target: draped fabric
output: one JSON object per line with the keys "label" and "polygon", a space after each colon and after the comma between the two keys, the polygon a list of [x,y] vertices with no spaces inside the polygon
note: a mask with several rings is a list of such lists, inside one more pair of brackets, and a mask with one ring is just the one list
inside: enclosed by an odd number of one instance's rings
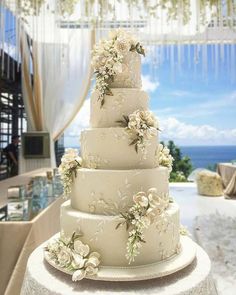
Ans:
{"label": "draped fabric", "polygon": [[61,43],[53,43],[39,42],[32,40],[32,46],[30,46],[29,39],[25,32],[21,37],[22,59],[22,85],[24,101],[28,117],[29,131],[49,131],[51,138],[51,165],[55,166],[54,146],[53,142],[60,136],[78,112],[82,105],[87,95],[89,89],[91,76],[90,57],[91,49],[94,43],[95,36],[94,31],[87,29],[79,29],[65,32],[70,35],[70,41],[62,48]]}
{"label": "draped fabric", "polygon": [[[216,76],[223,63],[227,69],[226,74],[233,83],[236,81],[236,0],[187,0],[173,1],[161,0],[157,1],[133,0],[122,0],[118,1],[108,0],[88,0],[84,1],[74,0],[0,0],[0,42],[1,68],[5,67],[4,51],[22,64],[22,75],[24,99],[27,113],[29,130],[42,130],[50,132],[51,138],[51,150],[52,156],[54,151],[53,142],[60,136],[79,110],[88,92],[91,71],[90,66],[90,52],[94,42],[95,29],[97,39],[101,38],[112,28],[122,27],[136,33],[145,45],[149,47],[149,59],[150,69],[152,73],[166,60],[170,61],[173,71],[176,66],[180,69],[186,56],[189,64],[197,64],[201,62],[204,76],[207,80],[208,69],[212,63]],[[184,54],[183,44],[187,44],[189,55]]]}

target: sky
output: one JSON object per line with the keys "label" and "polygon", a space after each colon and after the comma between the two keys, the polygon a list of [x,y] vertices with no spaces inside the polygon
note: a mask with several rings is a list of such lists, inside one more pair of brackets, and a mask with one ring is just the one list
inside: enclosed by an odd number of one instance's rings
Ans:
{"label": "sky", "polygon": [[[150,109],[159,119],[161,130],[160,135],[160,139],[165,141],[172,140],[177,144],[181,146],[204,145],[236,145],[236,80],[232,80],[229,64],[232,66],[233,59],[232,58],[219,64],[217,72],[215,65],[216,61],[212,56],[212,52],[210,46],[207,51],[208,63],[208,71],[202,72],[202,62],[194,63],[194,49],[190,47],[191,56],[190,63],[187,57],[188,51],[187,46],[183,51],[183,61],[180,68],[176,62],[174,68],[169,61],[164,61],[160,66],[150,66],[150,60],[155,58],[156,52],[152,53],[147,59],[142,61],[142,79],[143,89],[148,92],[150,99]],[[79,113],[65,133],[65,146],[79,146],[79,136],[82,129],[89,127],[89,99],[87,99]],[[236,48],[234,48],[236,55]]]}

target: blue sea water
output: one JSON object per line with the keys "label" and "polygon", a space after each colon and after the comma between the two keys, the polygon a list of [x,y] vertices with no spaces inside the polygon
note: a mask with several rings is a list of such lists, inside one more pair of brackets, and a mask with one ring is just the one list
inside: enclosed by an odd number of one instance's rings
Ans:
{"label": "blue sea water", "polygon": [[185,155],[190,157],[194,168],[208,168],[209,165],[213,166],[214,165],[220,162],[231,162],[232,160],[236,160],[236,146],[181,146],[183,147],[180,147],[183,157]]}

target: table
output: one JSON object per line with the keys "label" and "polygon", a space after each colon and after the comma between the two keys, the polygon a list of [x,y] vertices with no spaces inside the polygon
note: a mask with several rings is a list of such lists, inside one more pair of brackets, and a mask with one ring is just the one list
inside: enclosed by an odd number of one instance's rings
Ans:
{"label": "table", "polygon": [[236,165],[234,165],[230,163],[219,163],[217,166],[217,171],[218,173],[222,178],[224,189],[224,193],[226,197],[236,196]]}
{"label": "table", "polygon": [[43,248],[45,247],[46,243],[37,248],[30,256],[28,262],[23,284],[21,291],[21,295],[50,295],[55,294],[59,295],[88,294],[141,294],[175,295],[179,294],[184,295],[213,295],[217,294],[214,285],[210,272],[211,264],[207,254],[198,245],[196,258],[191,265],[190,265],[183,270],[171,275],[161,278],[136,282],[108,282],[89,280],[85,279],[78,282],[72,282],[71,277],[55,269],[46,262],[43,257]]}
{"label": "table", "polygon": [[[47,208],[40,210],[39,214],[30,218],[30,221],[8,221],[0,222],[0,294],[11,295],[19,294],[28,258],[32,251],[42,243],[54,234],[60,230],[60,223],[59,219],[60,213],[60,207],[64,199],[61,197],[51,200],[47,200]],[[44,168],[46,169],[41,169],[5,180],[0,182],[0,204],[2,209],[6,206],[7,198],[7,187],[14,185],[24,185],[28,183],[32,177],[44,174],[50,169]]]}

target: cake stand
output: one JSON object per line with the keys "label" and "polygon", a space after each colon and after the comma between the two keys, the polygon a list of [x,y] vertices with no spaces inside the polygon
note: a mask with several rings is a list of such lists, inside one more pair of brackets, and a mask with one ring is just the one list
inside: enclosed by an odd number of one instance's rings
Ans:
{"label": "cake stand", "polygon": [[196,256],[192,263],[183,269],[166,276],[153,279],[138,281],[120,282],[92,281],[87,279],[77,282],[72,282],[71,277],[56,269],[47,263],[44,258],[44,247],[46,246],[47,242],[34,250],[29,258],[23,284],[21,291],[21,295],[56,295],[87,294],[92,294],[96,292],[96,294],[117,294],[117,292],[128,294],[132,294],[136,293],[141,294],[178,295],[213,295],[217,294],[214,285],[210,272],[211,268],[211,264],[208,256],[202,248],[196,245]]}

